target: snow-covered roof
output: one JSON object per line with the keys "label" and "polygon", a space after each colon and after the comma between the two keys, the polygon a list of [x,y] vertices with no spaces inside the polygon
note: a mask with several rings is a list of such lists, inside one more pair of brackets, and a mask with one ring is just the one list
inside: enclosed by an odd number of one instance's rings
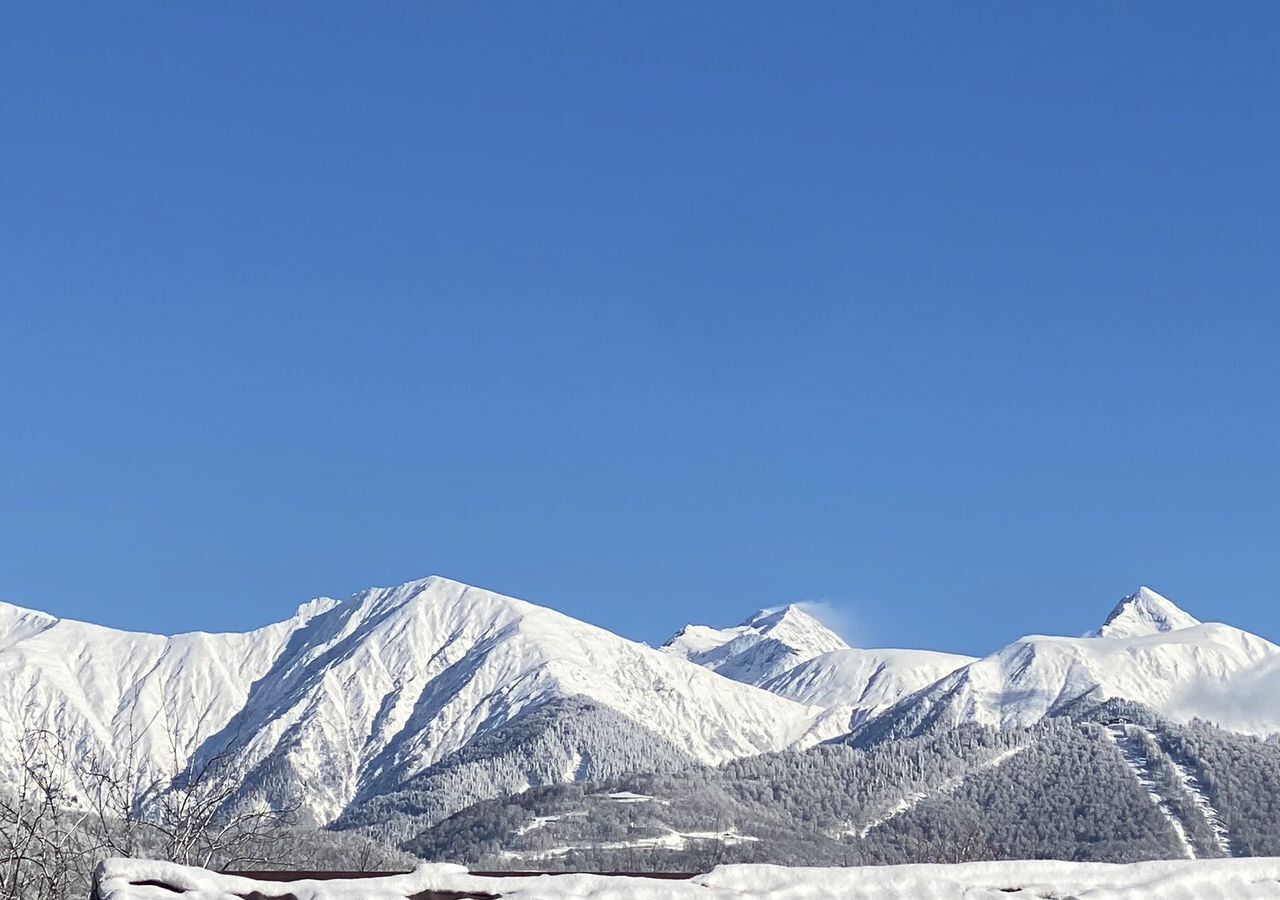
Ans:
{"label": "snow-covered roof", "polygon": [[99,865],[98,900],[174,900],[176,888],[184,900],[233,900],[248,896],[291,895],[298,900],[401,900],[430,891],[455,892],[535,900],[763,900],[778,897],[855,900],[1002,900],[1010,896],[1079,896],[1157,900],[1193,897],[1199,900],[1257,900],[1280,897],[1280,858],[1157,861],[1122,865],[1044,861],[1013,861],[939,865],[880,866],[827,869],[756,865],[725,865],[686,881],[660,881],[652,878],[573,874],[512,878],[473,876],[460,866],[429,863],[406,875],[343,881],[261,882],[162,862],[110,859]]}

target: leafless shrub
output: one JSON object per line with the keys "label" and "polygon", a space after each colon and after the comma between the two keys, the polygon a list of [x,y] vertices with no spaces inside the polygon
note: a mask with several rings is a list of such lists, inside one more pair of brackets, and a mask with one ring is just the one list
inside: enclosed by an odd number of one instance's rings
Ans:
{"label": "leafless shrub", "polygon": [[242,744],[234,738],[207,755],[188,750],[201,746],[206,715],[201,716],[195,734],[179,734],[174,724],[165,729],[169,752],[163,765],[144,753],[143,739],[155,728],[155,718],[140,729],[130,727],[122,740],[108,750],[77,749],[69,736],[35,725],[34,690],[29,688],[23,708],[25,716],[6,756],[18,762],[0,793],[0,900],[59,900],[86,895],[96,861],[107,856],[139,856],[207,867],[250,868],[281,864],[297,851],[302,838],[288,828],[293,810],[282,810],[239,796],[246,774],[239,761]]}

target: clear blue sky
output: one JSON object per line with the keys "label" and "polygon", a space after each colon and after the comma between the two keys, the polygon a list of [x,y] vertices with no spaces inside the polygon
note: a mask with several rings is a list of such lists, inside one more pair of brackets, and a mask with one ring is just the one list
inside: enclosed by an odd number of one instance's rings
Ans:
{"label": "clear blue sky", "polygon": [[300,600],[437,573],[515,594],[653,642],[687,620],[735,622],[759,606],[824,597],[848,615],[854,640],[983,652],[1025,632],[1076,633],[1096,625],[1119,596],[1145,581],[1197,613],[1280,639],[1280,4],[758,3],[20,4],[4,10],[0,37],[0,598],[69,616],[148,630],[239,629],[287,616]]}

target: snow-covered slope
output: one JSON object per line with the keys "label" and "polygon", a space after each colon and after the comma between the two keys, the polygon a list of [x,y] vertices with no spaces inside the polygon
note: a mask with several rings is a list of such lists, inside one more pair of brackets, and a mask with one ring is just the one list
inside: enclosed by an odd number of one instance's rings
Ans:
{"label": "snow-covered slope", "polygon": [[963,667],[915,695],[905,698],[867,726],[876,736],[903,736],[941,725],[971,722],[995,726],[1024,726],[1061,711],[1114,698],[1140,703],[1175,721],[1203,718],[1230,730],[1261,735],[1280,732],[1280,708],[1271,689],[1280,670],[1280,647],[1252,634],[1221,624],[1203,624],[1148,588],[1127,597],[1092,638],[1033,636],[1020,639],[987,657]]}
{"label": "snow-covered slope", "polygon": [[7,687],[0,699],[0,735],[10,739],[0,744],[0,767],[12,764],[12,739],[29,728],[42,727],[67,737],[85,754],[133,745],[143,759],[158,761],[172,758],[171,737],[176,739],[179,754],[186,757],[200,741],[216,733],[243,707],[255,682],[262,678],[296,633],[337,601],[318,601],[303,605],[291,619],[246,633],[228,634],[191,633],[172,637],[126,632],[59,618],[0,603],[0,677]]}
{"label": "snow-covered slope", "polygon": [[970,657],[931,651],[853,648],[800,606],[793,605],[779,609],[761,611],[736,627],[718,629],[703,625],[688,625],[661,648],[724,675],[761,687],[780,696],[833,710],[834,714],[848,716],[856,724],[974,660]]}
{"label": "snow-covered slope", "polygon": [[764,689],[799,702],[826,707],[853,707],[855,724],[966,665],[975,661],[973,657],[930,651],[886,649],[859,649],[849,648],[825,653],[801,663],[761,684]]}
{"label": "snow-covered slope", "polygon": [[[402,783],[523,713],[565,698],[585,698],[619,713],[699,761],[713,762],[833,737],[842,725],[821,710],[782,698],[545,608],[434,576],[394,588],[370,589],[342,602],[325,599],[307,604],[290,620],[245,634],[192,634],[170,637],[122,632],[7,607],[0,610],[0,675],[10,687],[0,704],[0,722],[6,735],[18,734],[24,723],[51,727],[71,736],[84,754],[120,748],[137,735],[142,756],[162,772],[169,763],[169,733],[176,734],[182,753],[204,758],[228,748],[247,775],[248,788],[295,798],[320,822],[332,820],[352,801]],[[14,764],[7,746],[0,750],[0,763]]]}
{"label": "snow-covered slope", "polygon": [[831,651],[848,649],[848,644],[798,604],[775,609],[761,610],[738,626],[721,629],[703,625],[688,625],[661,647],[666,653],[685,659],[739,681],[758,685],[807,660]]}

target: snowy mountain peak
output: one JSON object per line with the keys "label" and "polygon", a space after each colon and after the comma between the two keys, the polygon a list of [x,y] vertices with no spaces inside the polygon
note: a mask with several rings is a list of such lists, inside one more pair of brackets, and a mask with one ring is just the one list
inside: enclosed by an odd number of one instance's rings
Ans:
{"label": "snowy mountain peak", "polygon": [[767,608],[758,611],[742,623],[745,626],[755,628],[762,631],[766,631],[780,627],[794,627],[826,630],[825,626],[820,622],[800,604],[789,604],[781,607]]}
{"label": "snowy mountain peak", "polygon": [[846,642],[798,603],[761,610],[737,626],[720,629],[702,625],[687,625],[662,647],[663,651],[680,657],[739,681],[757,685],[807,660],[831,651],[849,649]]}
{"label": "snowy mountain peak", "polygon": [[327,597],[318,597],[301,604],[296,609],[293,619],[301,623],[307,622],[316,616],[327,612],[341,604],[340,600]]}
{"label": "snowy mountain peak", "polygon": [[662,650],[705,665],[722,656],[721,650],[730,644],[737,651],[766,639],[773,639],[810,656],[836,649],[846,649],[848,644],[799,604],[790,605],[759,610],[736,627],[720,628],[703,625],[686,625],[663,646]]}
{"label": "snowy mountain peak", "polygon": [[1171,601],[1150,588],[1143,586],[1136,592],[1122,599],[1110,614],[1102,627],[1093,636],[1107,638],[1127,638],[1171,632],[1201,624],[1199,620],[1184,611]]}

